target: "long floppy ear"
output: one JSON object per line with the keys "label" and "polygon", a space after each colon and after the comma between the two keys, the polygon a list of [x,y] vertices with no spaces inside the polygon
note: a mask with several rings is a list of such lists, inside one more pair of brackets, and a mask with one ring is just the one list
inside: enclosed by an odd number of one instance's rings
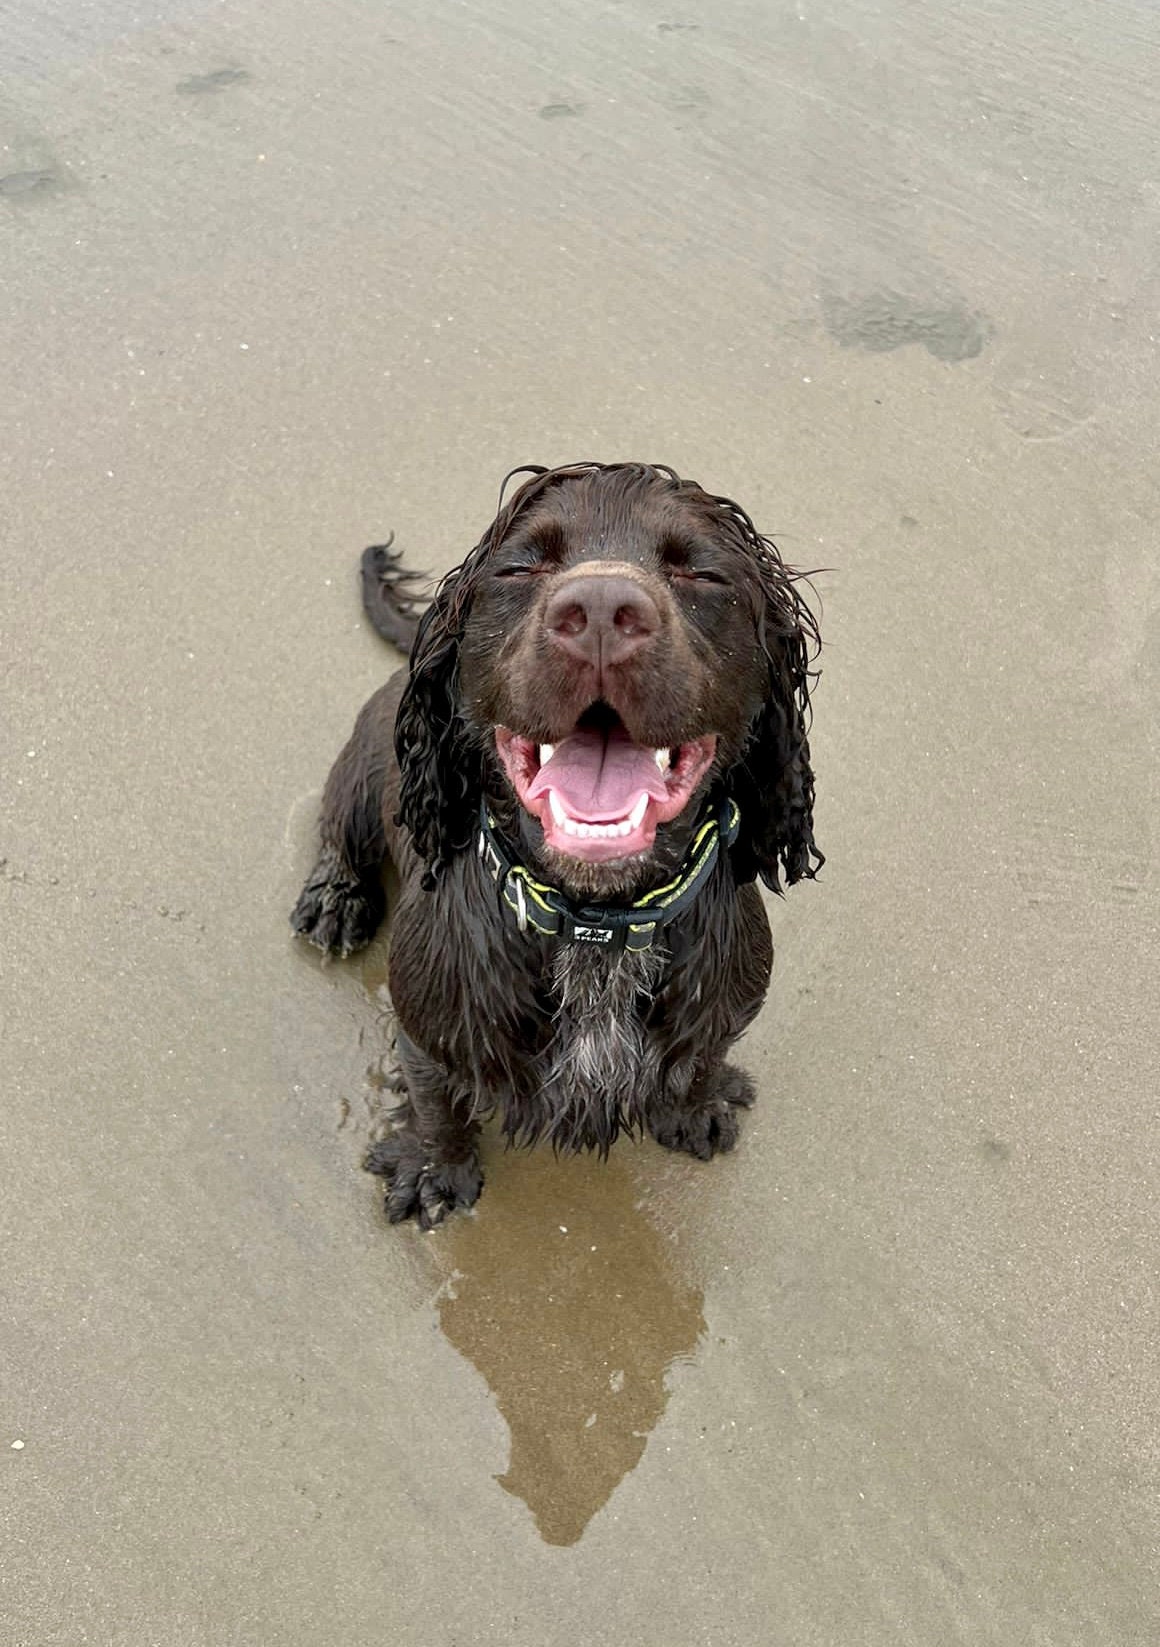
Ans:
{"label": "long floppy ear", "polygon": [[459,708],[459,654],[470,598],[474,555],[443,579],[430,606],[420,620],[410,658],[410,677],[400,702],[395,728],[395,746],[401,777],[398,823],[409,831],[416,851],[426,867],[425,884],[433,885],[433,878],[454,854],[468,845],[475,830],[482,787],[481,753],[473,746]]}
{"label": "long floppy ear", "polygon": [[[468,848],[476,831],[483,788],[483,755],[461,713],[459,687],[460,650],[480,570],[495,546],[503,541],[517,516],[559,472],[530,464],[510,472],[501,486],[499,512],[465,560],[445,576],[419,622],[410,656],[410,677],[402,696],[395,726],[395,747],[401,778],[398,823],[409,831],[416,851],[425,866],[423,886],[430,891],[438,874],[455,854]],[[504,492],[513,476],[527,473],[529,477],[505,503]]]}
{"label": "long floppy ear", "polygon": [[758,636],[769,663],[768,697],[752,725],[740,762],[728,775],[727,782],[741,813],[740,833],[732,854],[738,879],[759,878],[776,893],[804,878],[813,878],[825,860],[813,837],[814,777],[807,734],[810,721],[810,687],[817,674],[809,670],[810,655],[821,645],[816,621],[796,587],[797,578],[767,539],[756,539],[759,553],[755,556]]}

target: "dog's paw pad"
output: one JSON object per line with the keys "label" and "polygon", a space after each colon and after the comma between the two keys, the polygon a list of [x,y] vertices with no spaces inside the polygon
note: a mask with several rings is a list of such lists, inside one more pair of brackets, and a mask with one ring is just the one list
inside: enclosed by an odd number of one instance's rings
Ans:
{"label": "dog's paw pad", "polygon": [[690,1114],[677,1115],[658,1122],[652,1129],[655,1140],[664,1147],[707,1161],[717,1154],[730,1152],[735,1146],[740,1136],[740,1124],[729,1105],[714,1103]]}
{"label": "dog's paw pad", "polygon": [[374,935],[382,915],[381,900],[376,901],[360,883],[342,879],[312,877],[304,888],[290,917],[292,930],[326,954],[345,957],[368,944]]}
{"label": "dog's paw pad", "polygon": [[442,1163],[427,1159],[417,1139],[404,1132],[394,1134],[373,1145],[364,1159],[365,1170],[388,1179],[385,1208],[389,1222],[398,1223],[415,1216],[421,1230],[430,1230],[441,1224],[451,1211],[473,1207],[482,1192],[483,1176],[474,1152],[462,1162]]}
{"label": "dog's paw pad", "polygon": [[752,1080],[742,1071],[726,1066],[718,1078],[714,1097],[694,1107],[667,1106],[650,1121],[651,1134],[661,1146],[707,1161],[734,1148],[739,1140],[741,1130],[739,1110],[751,1106],[755,1096]]}

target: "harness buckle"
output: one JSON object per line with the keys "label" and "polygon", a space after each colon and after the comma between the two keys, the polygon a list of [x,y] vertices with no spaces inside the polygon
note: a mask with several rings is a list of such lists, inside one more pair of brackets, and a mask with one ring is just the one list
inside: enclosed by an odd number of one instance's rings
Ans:
{"label": "harness buckle", "polygon": [[495,882],[501,882],[505,866],[496,848],[495,844],[486,831],[481,829],[478,840],[478,855],[485,868]]}

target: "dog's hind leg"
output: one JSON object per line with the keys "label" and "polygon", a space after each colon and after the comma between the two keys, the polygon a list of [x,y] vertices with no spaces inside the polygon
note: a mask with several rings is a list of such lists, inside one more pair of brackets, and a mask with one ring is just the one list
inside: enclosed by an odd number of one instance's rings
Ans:
{"label": "dog's hind leg", "polygon": [[334,764],[325,787],[320,820],[321,851],[290,917],[293,930],[328,955],[346,956],[370,942],[386,910],[381,875],[387,848],[383,817],[387,774],[393,759],[392,741],[397,691],[390,683],[371,698],[358,717],[352,736]]}
{"label": "dog's hind leg", "polygon": [[441,1223],[451,1210],[473,1206],[484,1187],[477,1149],[479,1126],[471,1117],[471,1097],[466,1091],[456,1091],[446,1072],[400,1032],[397,1049],[408,1098],[396,1113],[397,1130],[371,1147],[364,1160],[365,1169],[387,1179],[386,1212],[392,1224],[415,1215],[421,1229],[428,1230]]}

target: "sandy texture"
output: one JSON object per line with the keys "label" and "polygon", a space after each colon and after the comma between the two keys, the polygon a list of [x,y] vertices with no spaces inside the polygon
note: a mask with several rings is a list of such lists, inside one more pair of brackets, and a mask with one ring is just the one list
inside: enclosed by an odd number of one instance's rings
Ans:
{"label": "sandy texture", "polygon": [[[379,1642],[672,1647],[1151,1647],[1160,1636],[1157,1291],[1160,561],[1157,549],[1157,13],[1151,2],[735,0],[675,12],[652,0],[521,2],[1,3],[0,192],[3,521],[0,869],[3,1107],[0,1637],[15,1647],[378,1647]],[[383,953],[323,971],[286,929],[327,764],[392,657],[358,619],[356,553],[392,527],[414,563],[441,571],[475,542],[508,466],[591,457],[663,460],[740,500],[800,564],[822,566],[827,652],[815,727],[825,879],[776,907],[777,983],[744,1055],[762,1090],[739,1154],[707,1168],[641,1145],[599,1165],[490,1154],[480,1214],[433,1238],[387,1230],[358,1155],[383,1105]]]}

